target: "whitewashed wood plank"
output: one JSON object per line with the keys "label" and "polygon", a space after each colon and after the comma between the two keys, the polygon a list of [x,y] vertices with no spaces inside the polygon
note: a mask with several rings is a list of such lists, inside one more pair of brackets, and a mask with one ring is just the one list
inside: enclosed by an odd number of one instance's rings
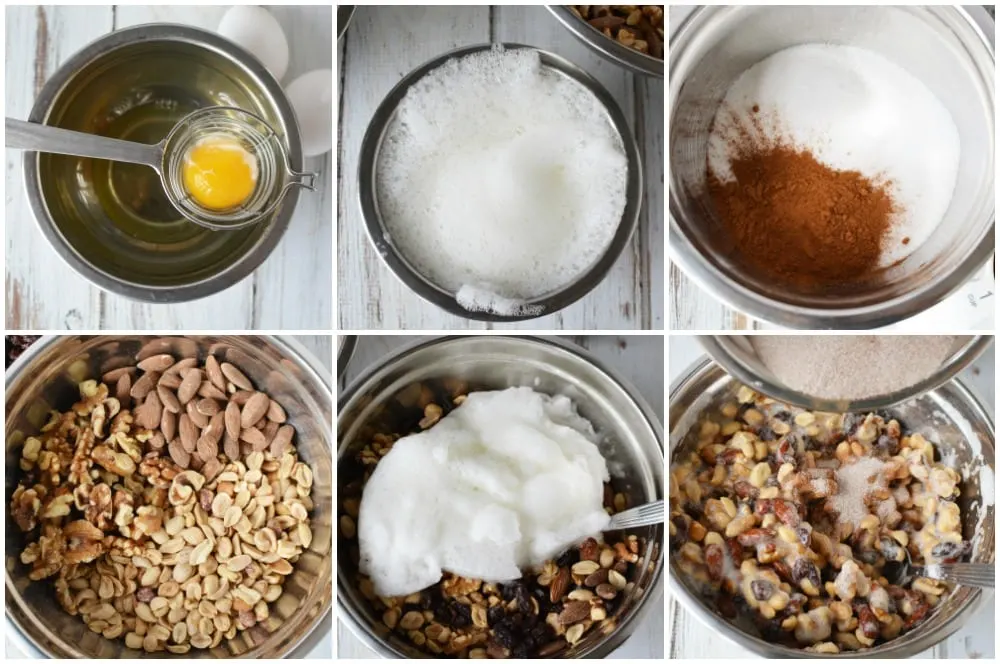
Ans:
{"label": "whitewashed wood plank", "polygon": [[[301,191],[295,214],[285,235],[273,253],[254,275],[254,327],[258,329],[331,329],[333,325],[333,151],[325,155],[307,160],[306,170],[317,172],[317,191]],[[268,9],[277,17],[290,41],[290,59],[288,71],[282,82],[286,86],[298,76],[314,69],[332,69],[333,19],[332,6],[273,6]]]}
{"label": "whitewashed wood plank", "polygon": [[[60,259],[39,230],[29,206],[25,192],[21,151],[7,150],[5,176],[5,256],[6,330],[91,329],[99,327],[102,297],[99,289],[91,286]],[[6,115],[26,120],[36,95],[46,80],[68,56],[112,28],[112,11],[110,7],[56,7],[13,6],[6,8],[6,86],[5,93]]]}
{"label": "whitewashed wood plank", "polygon": [[[642,243],[643,233],[637,232],[602,282],[578,302],[555,314],[516,324],[494,325],[499,329],[542,329],[615,330],[640,328],[648,312],[640,284],[647,251]],[[625,115],[634,133],[636,128],[634,95],[636,90],[632,74],[602,58],[570,34],[544,7],[508,5],[495,7],[493,32],[496,40],[531,45],[564,57],[592,75],[606,87]],[[644,207],[639,223],[640,228],[645,227],[649,210]]]}
{"label": "whitewashed wood plank", "polygon": [[[586,348],[603,362],[616,370],[635,386],[663,422],[664,404],[664,336],[590,335],[567,337],[572,341]],[[661,599],[649,612],[627,641],[612,654],[608,659],[662,659],[664,655],[664,625],[665,605]],[[395,336],[373,335],[360,335],[354,356],[345,373],[344,385],[353,380],[370,366],[402,346],[417,342],[428,337],[415,335]],[[337,656],[342,659],[377,659],[339,619],[337,625]]]}
{"label": "whitewashed wood plank", "polygon": [[645,196],[645,227],[640,227],[640,232],[645,234],[639,243],[647,249],[644,253],[645,262],[641,286],[648,305],[648,320],[642,321],[642,328],[657,330],[664,329],[666,300],[666,276],[665,266],[666,232],[664,200],[665,182],[665,86],[662,80],[645,77],[636,77],[636,97],[642,134],[638,139],[644,152]]}
{"label": "whitewashed wood plank", "polygon": [[423,302],[395,278],[381,262],[368,241],[358,203],[357,166],[361,140],[370,118],[385,95],[407,73],[424,62],[448,50],[489,40],[489,7],[385,7],[359,6],[344,39],[339,152],[339,181],[337,247],[338,330],[481,328],[485,325],[445,314],[432,305]]}
{"label": "whitewashed wood plank", "polygon": [[115,29],[119,29],[147,23],[173,23],[197,27],[214,32],[228,7],[224,6],[200,5],[118,5],[114,7],[115,17]]}

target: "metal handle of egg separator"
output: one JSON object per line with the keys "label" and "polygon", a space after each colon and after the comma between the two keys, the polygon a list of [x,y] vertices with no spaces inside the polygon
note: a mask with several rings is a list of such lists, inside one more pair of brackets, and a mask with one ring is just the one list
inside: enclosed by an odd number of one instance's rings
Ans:
{"label": "metal handle of egg separator", "polygon": [[151,145],[116,139],[19,120],[7,117],[5,121],[5,146],[11,148],[132,163],[149,166],[160,173],[163,155],[163,143]]}

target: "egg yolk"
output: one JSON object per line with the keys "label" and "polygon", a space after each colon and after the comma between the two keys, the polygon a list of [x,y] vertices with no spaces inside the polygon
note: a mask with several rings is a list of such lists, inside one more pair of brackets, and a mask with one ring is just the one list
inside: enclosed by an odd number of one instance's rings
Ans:
{"label": "egg yolk", "polygon": [[185,156],[182,172],[185,189],[201,207],[213,210],[223,210],[237,207],[249,199],[255,189],[257,178],[257,163],[255,157],[236,139],[226,136],[210,136],[202,139],[190,148]]}

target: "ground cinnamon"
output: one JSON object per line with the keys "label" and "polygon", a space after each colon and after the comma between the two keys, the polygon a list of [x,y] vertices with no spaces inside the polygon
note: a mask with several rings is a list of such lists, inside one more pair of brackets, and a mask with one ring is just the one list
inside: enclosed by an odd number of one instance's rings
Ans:
{"label": "ground cinnamon", "polygon": [[838,171],[819,162],[810,152],[776,144],[736,152],[729,165],[735,179],[724,182],[710,173],[709,191],[718,215],[730,237],[735,257],[758,277],[809,292],[836,290],[869,277],[878,269],[882,248],[897,209],[887,183],[875,181],[856,171]]}

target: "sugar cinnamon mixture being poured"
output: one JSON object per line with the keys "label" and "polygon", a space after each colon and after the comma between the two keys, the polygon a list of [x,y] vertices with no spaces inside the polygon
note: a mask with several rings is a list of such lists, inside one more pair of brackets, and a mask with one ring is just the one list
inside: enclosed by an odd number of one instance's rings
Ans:
{"label": "sugar cinnamon mixture being poured", "polygon": [[960,149],[958,132],[950,113],[921,81],[878,54],[854,47],[811,44],[782,50],[749,68],[731,86],[712,123],[707,162],[708,192],[727,239],[731,257],[758,278],[806,293],[845,291],[909,256],[930,237],[948,209],[957,177]]}

